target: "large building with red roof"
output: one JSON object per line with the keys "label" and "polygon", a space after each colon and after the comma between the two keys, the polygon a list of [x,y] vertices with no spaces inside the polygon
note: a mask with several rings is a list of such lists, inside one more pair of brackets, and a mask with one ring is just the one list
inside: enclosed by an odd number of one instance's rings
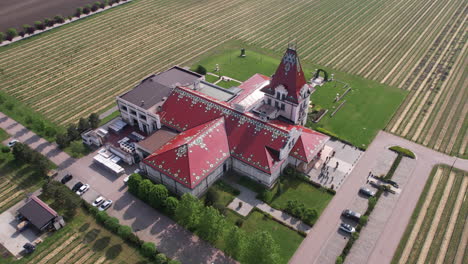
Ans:
{"label": "large building with red roof", "polygon": [[117,101],[123,120],[150,135],[144,140],[135,144],[136,151],[142,161],[139,166],[154,181],[165,185],[172,191],[178,194],[189,193],[198,196],[205,192],[209,186],[228,171],[233,170],[269,187],[273,185],[285,167],[289,165],[305,168],[309,167],[322,149],[329,137],[310,129],[304,127],[310,102],[310,94],[315,90],[306,80],[295,49],[288,48],[278,68],[272,77],[256,74],[237,87],[225,89],[204,81],[204,77],[180,67],[174,67],[165,72],[148,77],[132,90],[118,97]]}

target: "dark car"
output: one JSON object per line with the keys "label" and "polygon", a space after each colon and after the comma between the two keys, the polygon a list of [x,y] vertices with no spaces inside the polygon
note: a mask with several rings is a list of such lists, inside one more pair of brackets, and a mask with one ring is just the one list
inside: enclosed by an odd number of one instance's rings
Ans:
{"label": "dark car", "polygon": [[370,197],[374,197],[376,193],[375,192],[370,190],[371,189],[365,188],[364,187],[359,189],[359,193],[360,193],[366,196]]}
{"label": "dark car", "polygon": [[355,228],[350,225],[345,223],[341,223],[339,229],[347,233],[351,233],[350,234],[355,232]]}
{"label": "dark car", "polygon": [[27,244],[23,245],[23,247],[26,253],[29,254],[35,251],[36,248],[35,245],[34,245],[30,243],[25,243]]}
{"label": "dark car", "polygon": [[67,173],[61,180],[61,183],[64,184],[70,181],[73,177],[71,174]]}
{"label": "dark car", "polygon": [[362,215],[358,213],[348,209],[347,209],[342,212],[342,216],[356,221],[360,221],[359,220],[361,216]]}
{"label": "dark car", "polygon": [[78,182],[72,187],[72,191],[76,192],[78,190],[84,185],[82,182]]}

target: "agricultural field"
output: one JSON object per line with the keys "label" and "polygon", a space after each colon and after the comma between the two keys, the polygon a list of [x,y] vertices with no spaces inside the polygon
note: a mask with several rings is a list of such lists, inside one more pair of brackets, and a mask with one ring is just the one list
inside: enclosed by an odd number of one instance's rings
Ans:
{"label": "agricultural field", "polygon": [[0,89],[14,96],[59,125],[67,124],[87,115],[107,109],[115,101],[115,96],[129,89],[149,74],[163,70],[175,64],[186,65],[207,51],[228,41],[235,40],[263,49],[268,49],[280,56],[290,41],[297,41],[303,63],[307,61],[408,90],[409,94],[386,129],[443,152],[466,157],[467,134],[466,43],[466,17],[468,6],[464,0],[436,0],[432,1],[414,0],[372,0],[360,1],[338,0],[323,1],[313,0],[294,0],[286,2],[279,0],[207,0],[203,1],[185,0],[136,0],[130,3],[22,42],[0,49]]}
{"label": "agricultural field", "polygon": [[62,229],[48,237],[39,245],[34,253],[16,261],[9,259],[0,259],[0,263],[17,264],[58,264],[62,263],[91,264],[105,264],[112,263],[131,264],[135,263],[142,264],[151,263],[140,255],[138,249],[132,247],[127,244],[119,237],[113,234],[95,222],[94,218],[80,209],[77,215]]}
{"label": "agricultural field", "polygon": [[45,179],[36,175],[33,167],[29,165],[19,164],[14,161],[14,156],[10,153],[0,153],[0,213],[6,210],[26,197],[27,195],[39,189],[45,181]]}
{"label": "agricultural field", "polygon": [[467,263],[468,259],[468,249],[467,245],[468,237],[468,201],[467,197],[468,177],[468,172],[462,171],[445,166],[436,166],[427,182],[423,192],[414,211],[407,228],[391,263]]}
{"label": "agricultural field", "polygon": [[[335,81],[329,82],[317,88],[311,97],[311,101],[314,106],[310,111],[321,108],[330,110],[318,123],[308,122],[307,126],[313,128],[322,128],[355,145],[365,149],[373,139],[379,130],[383,129],[406,96],[407,92],[400,89],[395,88],[370,80],[306,62],[302,62],[302,67],[307,79],[310,79],[317,68],[325,69],[329,75],[334,74]],[[214,72],[217,63],[221,74],[243,82],[256,73],[271,76],[279,65],[282,55],[245,45],[247,57],[239,57],[239,43],[227,43],[205,54],[200,60],[193,63],[192,70],[200,65],[204,66],[209,72]],[[352,89],[338,102],[334,102],[337,93],[342,95],[346,90],[345,86]],[[347,102],[339,109],[333,117],[331,115],[343,101]],[[207,81],[216,82],[216,77],[208,75]]]}

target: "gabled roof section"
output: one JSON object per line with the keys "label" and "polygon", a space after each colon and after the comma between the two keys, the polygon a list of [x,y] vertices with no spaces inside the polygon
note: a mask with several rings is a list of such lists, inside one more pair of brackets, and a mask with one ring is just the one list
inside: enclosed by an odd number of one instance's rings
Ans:
{"label": "gabled roof section", "polygon": [[275,88],[281,85],[285,87],[288,92],[286,100],[297,104],[299,102],[301,89],[307,84],[296,50],[292,48],[288,48],[285,53],[282,59],[280,64],[275,73],[272,77],[269,85],[261,90],[266,93],[275,96]]}
{"label": "gabled roof section", "polygon": [[267,147],[278,152],[287,143],[289,134],[288,128],[275,123],[270,124],[261,120],[249,113],[242,113],[233,109],[229,103],[217,101],[212,98],[185,87],[177,87],[167,99],[159,113],[163,124],[179,131],[184,131],[212,120],[220,117],[224,117],[231,156],[267,173],[271,173],[274,169],[275,162],[269,162],[265,148]]}
{"label": "gabled roof section", "polygon": [[264,87],[269,84],[270,78],[270,77],[260,74],[257,73],[241,84],[239,87],[242,91],[238,96],[231,101],[232,104],[241,102],[242,101],[254,92]]}
{"label": "gabled roof section", "polygon": [[36,228],[41,229],[48,223],[59,215],[45,203],[35,196],[33,195],[27,203],[17,211],[22,215],[36,227]]}
{"label": "gabled roof section", "polygon": [[192,189],[197,185],[229,157],[229,148],[225,126],[225,122],[223,116],[180,133],[143,161],[155,169],[172,178],[187,187]]}
{"label": "gabled roof section", "polygon": [[325,135],[310,129],[304,128],[301,134],[296,143],[290,152],[290,156],[294,157],[307,163],[311,161],[323,147],[325,143],[329,140],[329,137]]}

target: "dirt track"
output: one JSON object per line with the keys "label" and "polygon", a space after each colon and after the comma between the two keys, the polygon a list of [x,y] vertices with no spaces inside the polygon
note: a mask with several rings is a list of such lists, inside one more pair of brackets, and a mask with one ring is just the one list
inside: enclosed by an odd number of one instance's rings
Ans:
{"label": "dirt track", "polygon": [[19,32],[22,28],[22,25],[26,24],[33,25],[36,20],[44,21],[45,18],[52,18],[59,14],[66,17],[73,14],[78,7],[82,7],[87,4],[91,4],[97,1],[89,0],[20,0],[22,1],[14,0],[0,0],[0,31],[5,32],[7,28],[15,27]]}

